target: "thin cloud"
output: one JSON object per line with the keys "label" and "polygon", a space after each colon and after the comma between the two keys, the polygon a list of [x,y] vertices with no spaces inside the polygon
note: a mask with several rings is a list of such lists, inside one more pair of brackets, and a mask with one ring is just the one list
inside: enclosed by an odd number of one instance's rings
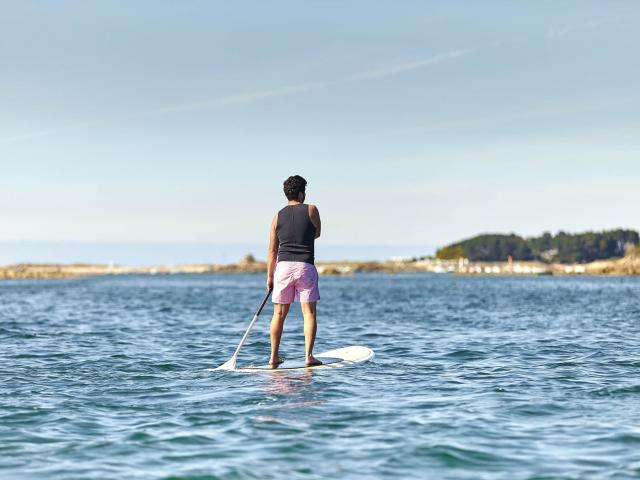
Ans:
{"label": "thin cloud", "polygon": [[618,101],[608,101],[594,102],[571,108],[562,107],[533,109],[505,114],[458,120],[444,121],[435,121],[431,124],[417,125],[412,127],[384,130],[386,131],[362,132],[363,136],[400,135],[419,133],[424,134],[443,131],[492,126],[520,121],[543,119],[549,119],[607,111],[613,108],[627,106],[638,103],[639,99],[627,99]]}
{"label": "thin cloud", "polygon": [[130,115],[133,117],[142,117],[187,111],[221,107],[229,105],[238,104],[250,103],[271,98],[281,97],[296,94],[303,93],[322,88],[328,85],[328,82],[316,82],[295,85],[291,85],[278,88],[232,95],[224,97],[179,105],[178,106],[162,108]]}
{"label": "thin cloud", "polygon": [[70,124],[57,128],[28,132],[0,138],[0,143],[7,143],[28,140],[39,137],[52,135],[89,127],[93,127],[102,125],[109,122],[103,121],[98,121],[94,122],[90,122]]}
{"label": "thin cloud", "polygon": [[428,67],[470,54],[475,49],[467,48],[444,53],[429,58],[412,62],[393,65],[376,70],[371,70],[355,73],[338,80],[322,82],[312,82],[290,85],[277,88],[237,94],[206,100],[122,115],[90,122],[71,124],[57,128],[25,133],[8,137],[0,138],[0,143],[5,143],[30,139],[78,129],[100,126],[119,121],[159,116],[174,113],[219,108],[230,105],[251,103],[269,99],[304,93],[332,86],[358,81],[362,81],[402,74]]}
{"label": "thin cloud", "polygon": [[0,143],[26,140],[79,129],[103,126],[115,122],[151,117],[174,113],[220,107],[235,104],[249,103],[265,99],[305,92],[323,87],[324,83],[305,83],[307,84],[292,85],[284,87],[227,96],[209,100],[139,112],[115,116],[95,121],[70,124],[57,128],[31,132],[0,138]]}
{"label": "thin cloud", "polygon": [[550,32],[547,36],[547,38],[551,38],[564,36],[573,33],[577,31],[594,29],[602,25],[611,21],[611,19],[595,19],[583,23],[567,25],[556,30]]}
{"label": "thin cloud", "polygon": [[441,63],[463,56],[471,54],[475,50],[471,48],[465,48],[442,54],[423,60],[394,65],[376,70],[361,72],[345,78],[346,81],[352,81],[372,79],[396,75],[433,65]]}

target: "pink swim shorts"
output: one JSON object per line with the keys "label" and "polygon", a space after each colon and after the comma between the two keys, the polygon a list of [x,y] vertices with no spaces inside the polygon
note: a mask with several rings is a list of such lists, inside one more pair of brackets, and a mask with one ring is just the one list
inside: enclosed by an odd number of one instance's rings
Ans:
{"label": "pink swim shorts", "polygon": [[279,304],[289,304],[293,303],[295,298],[304,303],[317,302],[320,298],[318,283],[318,273],[315,265],[306,262],[286,261],[281,261],[277,263],[274,274],[274,285],[272,301]]}

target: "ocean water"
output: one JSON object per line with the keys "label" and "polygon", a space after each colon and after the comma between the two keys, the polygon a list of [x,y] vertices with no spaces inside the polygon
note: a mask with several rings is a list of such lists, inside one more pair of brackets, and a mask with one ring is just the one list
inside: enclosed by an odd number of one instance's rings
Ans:
{"label": "ocean water", "polygon": [[[317,352],[351,344],[367,345],[377,351],[375,361],[360,366],[302,372],[251,374],[205,371],[228,360],[263,294],[263,275],[161,276],[132,276],[50,281],[7,281],[0,283],[0,478],[5,479],[400,479],[473,479],[632,478],[640,476],[640,278],[494,278],[442,276],[423,274],[387,275],[366,274],[349,277],[322,277]],[[242,364],[263,363],[268,357],[268,306],[239,357]],[[282,352],[289,359],[303,352],[302,319],[296,305],[286,323]]]}

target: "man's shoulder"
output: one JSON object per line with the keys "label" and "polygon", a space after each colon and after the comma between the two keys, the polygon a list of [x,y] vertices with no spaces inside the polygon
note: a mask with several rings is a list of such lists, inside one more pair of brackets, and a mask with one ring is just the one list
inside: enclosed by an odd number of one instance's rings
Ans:
{"label": "man's shoulder", "polygon": [[279,219],[281,214],[284,212],[287,207],[288,206],[285,206],[280,209],[273,215],[273,219],[274,223],[277,223]]}

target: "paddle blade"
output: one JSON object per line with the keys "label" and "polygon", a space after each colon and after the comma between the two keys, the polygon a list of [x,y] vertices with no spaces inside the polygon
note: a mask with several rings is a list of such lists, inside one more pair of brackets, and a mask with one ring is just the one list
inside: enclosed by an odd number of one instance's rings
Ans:
{"label": "paddle blade", "polygon": [[236,357],[232,357],[226,362],[220,366],[210,370],[216,371],[220,370],[227,371],[234,371],[236,368]]}

